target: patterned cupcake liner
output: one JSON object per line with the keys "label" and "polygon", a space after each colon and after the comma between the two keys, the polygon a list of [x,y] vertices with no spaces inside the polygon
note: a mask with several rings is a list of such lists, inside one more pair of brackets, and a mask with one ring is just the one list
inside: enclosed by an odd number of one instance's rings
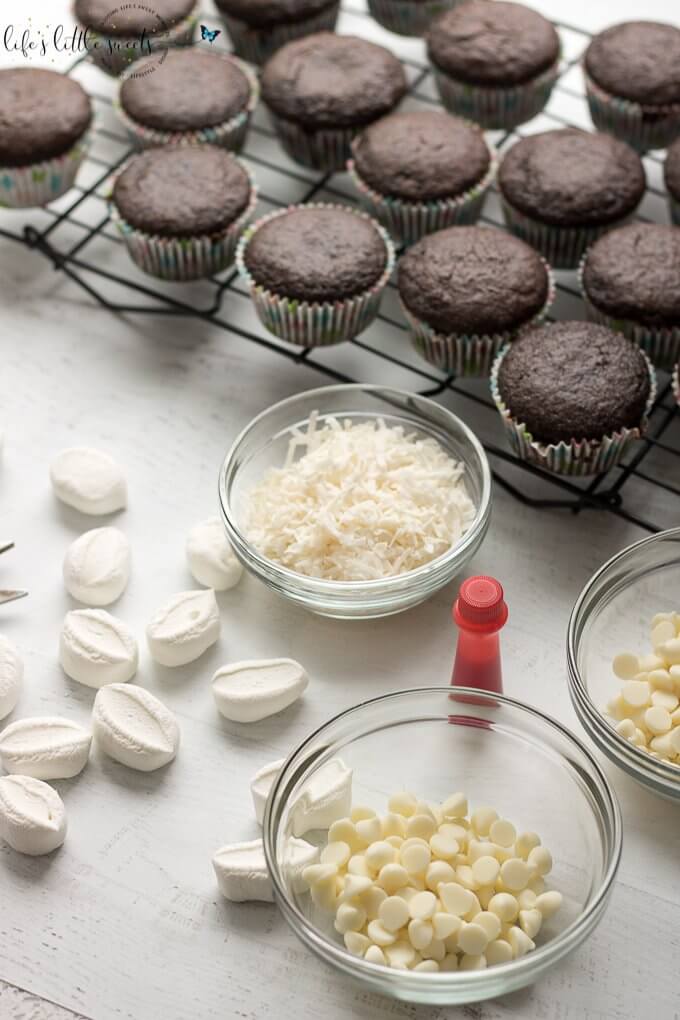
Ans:
{"label": "patterned cupcake liner", "polygon": [[245,264],[245,252],[253,236],[267,222],[297,210],[301,206],[293,206],[272,212],[252,224],[241,237],[236,252],[236,264],[239,274],[247,286],[259,319],[268,330],[279,338],[292,344],[308,347],[333,345],[353,338],[362,332],[375,318],[378,312],[383,291],[395,266],[396,256],[394,245],[385,230],[365,213],[350,207],[321,203],[307,203],[303,208],[338,208],[371,222],[384,242],[386,250],[386,265],[382,274],[370,289],[358,295],[333,302],[310,302],[289,298],[273,293],[255,281]]}
{"label": "patterned cupcake liner", "polygon": [[231,40],[235,53],[241,58],[258,65],[262,65],[279,49],[288,42],[323,30],[334,31],[340,7],[338,0],[311,17],[291,23],[260,28],[256,28],[220,10],[219,12]]}
{"label": "patterned cupcake liner", "polygon": [[508,130],[530,120],[541,112],[547,103],[561,70],[561,62],[559,58],[552,66],[531,80],[515,86],[505,87],[478,86],[457,80],[433,63],[435,81],[442,103],[449,111],[474,121],[485,129],[501,129]]}
{"label": "patterned cupcake liner", "polygon": [[312,130],[280,116],[269,107],[269,115],[278,137],[284,149],[291,158],[300,164],[325,173],[343,171],[351,154],[351,143],[359,129],[355,127],[328,128]]}
{"label": "patterned cupcake liner", "polygon": [[671,104],[652,107],[646,107],[638,103],[612,95],[597,85],[587,73],[584,66],[583,71],[585,82],[587,99],[592,121],[597,129],[611,134],[626,142],[640,152],[667,147],[680,135],[680,104]]}
{"label": "patterned cupcake liner", "polygon": [[142,149],[167,145],[186,144],[212,144],[234,151],[239,151],[244,144],[252,114],[258,103],[260,91],[258,79],[248,65],[233,55],[224,53],[215,53],[216,59],[223,59],[236,65],[246,78],[250,88],[250,94],[246,107],[232,118],[217,125],[200,129],[183,131],[163,131],[146,126],[135,120],[123,108],[121,100],[121,92],[124,82],[134,74],[134,65],[127,68],[120,78],[120,84],[113,104],[114,110],[134,144]]}
{"label": "patterned cupcake liner", "polygon": [[409,325],[409,330],[413,346],[425,360],[448,375],[475,377],[488,376],[495,358],[504,345],[508,345],[527,329],[540,324],[545,319],[555,298],[556,286],[554,275],[549,265],[545,263],[548,280],[548,292],[545,303],[536,315],[517,328],[490,334],[443,334],[436,331],[410,311],[400,297],[400,304]]}
{"label": "patterned cupcake liner", "polygon": [[509,345],[499,352],[493,365],[490,378],[491,394],[505,426],[509,443],[517,457],[555,474],[577,477],[591,476],[605,472],[619,462],[627,450],[643,437],[648,424],[648,418],[656,397],[656,375],[650,360],[644,355],[648,368],[650,380],[650,392],[643,418],[639,426],[622,429],[595,440],[573,440],[569,443],[546,444],[534,440],[525,425],[514,418],[510,410],[502,400],[498,385],[498,378],[502,361],[510,349]]}
{"label": "patterned cupcake liner", "polygon": [[98,33],[76,21],[78,28],[87,34],[89,56],[100,69],[111,76],[116,77],[126,70],[137,60],[155,51],[166,49],[174,46],[191,45],[198,20],[199,0],[196,0],[193,9],[185,18],[156,37],[150,36],[145,38],[148,43],[148,50],[141,51],[139,35],[127,38],[113,35],[109,37],[102,33]]}
{"label": "patterned cupcake liner", "polygon": [[406,36],[421,36],[426,32],[430,24],[435,18],[460,4],[463,0],[368,0],[368,8],[371,15],[382,26],[395,33]]}
{"label": "patterned cupcake liner", "polygon": [[86,155],[89,146],[91,135],[89,129],[65,154],[36,163],[18,167],[0,167],[0,207],[13,208],[43,207],[65,194],[73,185],[79,169]]}
{"label": "patterned cupcake liner", "polygon": [[680,408],[680,363],[675,365],[672,375],[672,389],[675,400]]}
{"label": "patterned cupcake liner", "polygon": [[347,161],[346,168],[359,195],[362,205],[383,224],[391,235],[399,239],[405,244],[411,244],[428,234],[450,226],[474,224],[480,216],[486,195],[496,175],[498,160],[495,149],[489,145],[490,163],[485,175],[478,183],[457,197],[418,202],[380,194],[360,177],[353,159]]}
{"label": "patterned cupcake liner", "polygon": [[248,205],[236,220],[218,233],[181,237],[172,237],[150,234],[131,225],[121,216],[113,201],[113,184],[128,165],[127,160],[111,183],[111,193],[109,197],[109,210],[111,219],[121,234],[131,258],[142,271],[159,279],[175,282],[185,282],[212,276],[227,268],[233,261],[239,239],[253,214],[258,198],[256,183],[246,166],[240,163],[250,179],[251,191]]}
{"label": "patterned cupcake liner", "polygon": [[680,226],[680,199],[677,198],[670,194],[668,195],[670,216],[673,223]]}

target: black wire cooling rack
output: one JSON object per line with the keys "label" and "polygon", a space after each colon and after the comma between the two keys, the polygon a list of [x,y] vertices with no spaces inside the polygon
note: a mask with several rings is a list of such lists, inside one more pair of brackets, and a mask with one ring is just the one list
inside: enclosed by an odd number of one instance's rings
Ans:
{"label": "black wire cooling rack", "polygon": [[[608,511],[653,533],[680,521],[680,423],[668,376],[662,372],[648,433],[624,463],[595,478],[583,481],[557,477],[520,461],[505,447],[502,428],[485,381],[445,377],[413,352],[398,308],[394,283],[388,288],[378,320],[360,337],[336,347],[302,350],[277,340],[260,326],[234,269],[197,284],[170,285],[144,275],[132,264],[111,224],[106,206],[107,182],[132,151],[128,140],[112,111],[115,83],[82,56],[66,70],[83,83],[95,103],[93,142],[75,188],[45,210],[2,211],[0,234],[38,251],[100,305],[116,314],[194,317],[233,336],[307,366],[337,382],[385,381],[388,374],[401,386],[455,405],[455,410],[474,425],[491,459],[495,481],[522,503],[538,508]],[[242,157],[252,169],[261,189],[258,215],[274,208],[311,200],[349,202],[355,200],[345,174],[323,175],[297,166],[284,155],[261,107],[256,113]],[[555,23],[563,42],[564,68],[545,112],[515,133],[492,132],[490,138],[501,151],[520,135],[559,126],[590,127],[578,63],[590,36],[580,27],[559,22]],[[383,41],[402,57],[410,88],[404,106],[415,108],[439,104],[421,41],[403,40],[376,27],[365,10],[345,4],[339,29]],[[639,218],[667,222],[661,155],[652,152],[645,157],[648,187]],[[574,272],[557,272],[556,318],[585,318]],[[497,194],[488,196],[482,222],[503,226]]]}

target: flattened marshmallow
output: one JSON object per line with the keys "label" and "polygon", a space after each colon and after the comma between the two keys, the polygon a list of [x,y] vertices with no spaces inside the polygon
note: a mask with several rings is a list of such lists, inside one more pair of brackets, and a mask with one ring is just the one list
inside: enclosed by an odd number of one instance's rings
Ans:
{"label": "flattened marshmallow", "polygon": [[98,747],[110,757],[124,765],[139,771],[153,771],[169,763],[176,755],[180,740],[179,727],[174,716],[154,695],[142,688],[131,684],[111,684],[98,691],[93,705],[93,732]]}
{"label": "flattened marshmallow", "polygon": [[67,675],[76,681],[90,687],[99,688],[112,683],[125,683],[135,675],[138,664],[138,649],[136,640],[125,623],[101,609],[72,610],[65,616],[60,641],[59,658],[62,667]]}
{"label": "flattened marshmallow", "polygon": [[324,764],[306,781],[291,810],[293,833],[297,838],[314,829],[329,829],[332,823],[349,815],[351,807],[352,791],[352,770],[347,767],[341,759],[335,758]]}
{"label": "flattened marshmallow", "polygon": [[45,780],[70,778],[80,773],[88,760],[91,742],[91,733],[69,719],[54,717],[34,717],[19,720],[6,727],[0,734],[0,760],[6,772]]}
{"label": "flattened marshmallow", "polygon": [[257,772],[253,777],[250,784],[250,788],[257,822],[261,826],[263,823],[264,812],[269,793],[276,777],[280,771],[285,759],[280,759],[266,765]]}
{"label": "flattened marshmallow", "polygon": [[15,647],[7,638],[0,636],[0,720],[5,718],[14,709],[17,704],[23,680],[23,664]]}
{"label": "flattened marshmallow", "polygon": [[309,681],[307,673],[299,663],[290,658],[242,661],[223,666],[214,674],[212,682],[213,693],[218,710],[227,719],[243,723],[256,722],[282,711],[296,701],[304,693]]}
{"label": "flattened marshmallow", "polygon": [[148,625],[146,631],[147,640],[151,656],[160,664],[169,667],[178,667],[194,661],[218,640],[220,632],[220,619],[218,606],[212,588],[177,593],[158,610]]}
{"label": "flattened marshmallow", "polygon": [[32,856],[48,854],[63,844],[67,829],[66,811],[59,794],[51,787],[40,780],[27,776],[11,775],[0,778],[0,835],[15,851]]}
{"label": "flattened marshmallow", "polygon": [[81,535],[68,547],[63,564],[63,576],[66,589],[73,598],[90,606],[98,607],[110,605],[121,596],[129,581],[131,556],[129,542],[121,531],[112,527],[91,530]]}
{"label": "flattened marshmallow", "polygon": [[222,591],[230,589],[240,582],[243,572],[243,568],[226,537],[224,526],[219,517],[215,516],[196,524],[189,532],[186,545],[186,553],[190,571],[197,582],[215,590]]}
{"label": "flattened marshmallow", "polygon": [[53,488],[58,499],[82,513],[90,515],[106,515],[124,508],[127,503],[127,485],[122,469],[110,455],[99,450],[86,447],[73,447],[61,451],[52,462],[50,472]]}
{"label": "flattened marshmallow", "polygon": [[216,851],[212,861],[220,891],[226,899],[236,902],[255,901],[274,902],[273,889],[265,860],[262,839],[227,845]]}

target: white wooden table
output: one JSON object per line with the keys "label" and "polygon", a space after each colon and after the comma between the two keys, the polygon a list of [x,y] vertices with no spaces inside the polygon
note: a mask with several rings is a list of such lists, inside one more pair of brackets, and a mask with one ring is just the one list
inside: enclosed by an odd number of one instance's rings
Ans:
{"label": "white wooden table", "polygon": [[[225,842],[256,837],[247,781],[260,765],[286,754],[310,729],[358,700],[405,686],[447,682],[455,638],[449,615],[453,586],[405,616],[364,624],[339,624],[297,612],[250,578],[221,598],[224,637],[198,664],[170,672],[152,664],[143,646],[138,681],[164,699],[180,720],[183,746],[175,765],[147,776],[95,756],[81,777],[56,784],[66,803],[70,826],[65,847],[46,859],[29,859],[0,847],[0,1018],[7,1020],[194,1020],[317,1018],[535,1018],[559,1020],[679,1016],[680,884],[676,878],[680,812],[604,765],[621,801],[625,824],[625,852],[610,909],[593,938],[540,984],[501,1000],[457,1010],[412,1007],[365,994],[316,962],[298,943],[272,906],[227,904],[218,897],[211,865],[212,852]],[[126,466],[131,506],[114,520],[132,541],[135,568],[129,589],[114,610],[142,636],[149,614],[172,592],[191,586],[182,550],[187,529],[197,520],[215,512],[217,467],[235,432],[270,402],[323,382],[317,374],[191,319],[117,317],[99,309],[37,254],[5,241],[0,246],[1,425],[7,434],[0,474],[0,534],[18,544],[0,565],[1,584],[28,587],[31,598],[0,610],[0,630],[17,643],[25,660],[27,684],[14,717],[60,713],[87,724],[93,693],[65,679],[56,660],[61,618],[72,605],[61,583],[61,560],[67,543],[93,523],[54,502],[48,479],[49,460],[62,447],[80,442],[110,450]],[[568,610],[589,574],[608,556],[643,533],[609,514],[536,513],[497,490],[491,531],[472,567],[503,579],[512,618],[504,634],[506,690],[552,714],[579,732],[567,693],[564,646]],[[247,728],[219,719],[208,684],[215,667],[234,658],[290,655],[305,663],[313,680],[304,702],[280,716]],[[534,0],[546,14],[595,30],[612,20],[609,0]],[[665,0],[618,0],[616,17],[672,17]],[[30,2],[14,14],[17,24],[30,13],[34,23],[69,19],[66,2]],[[678,508],[658,498],[651,510],[678,518]],[[253,322],[245,302],[233,314]],[[2,52],[3,66],[16,61]]]}

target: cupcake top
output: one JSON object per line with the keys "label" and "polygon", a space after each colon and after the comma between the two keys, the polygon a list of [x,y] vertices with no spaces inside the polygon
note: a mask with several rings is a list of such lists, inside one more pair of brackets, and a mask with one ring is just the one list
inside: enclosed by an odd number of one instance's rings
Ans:
{"label": "cupcake top", "polygon": [[594,82],[610,94],[642,104],[654,106],[680,102],[680,29],[667,24],[647,21],[634,21],[612,26],[594,38],[585,53],[585,69]]}
{"label": "cupcake top", "polygon": [[108,36],[133,36],[141,33],[154,34],[162,32],[183,20],[196,7],[196,0],[154,0],[150,3],[127,3],[117,4],[111,0],[75,0],[75,17],[82,25]]}
{"label": "cupcake top", "polygon": [[262,96],[267,105],[280,116],[311,126],[350,126],[369,123],[392,110],[404,94],[407,84],[403,68],[398,59],[385,48],[354,36],[339,36],[330,32],[320,32],[291,42],[280,48],[265,66],[262,75]]}
{"label": "cupcake top", "polygon": [[583,270],[583,287],[590,301],[599,309],[611,317],[629,319],[644,325],[676,327],[680,326],[680,230],[676,227],[647,223],[631,223],[600,238],[588,251]]}
{"label": "cupcake top", "polygon": [[680,138],[668,148],[664,168],[664,178],[666,187],[672,196],[680,200]]}
{"label": "cupcake top", "polygon": [[423,201],[460,195],[481,180],[490,166],[490,153],[480,129],[468,121],[437,111],[398,112],[377,121],[362,131],[351,145],[357,171],[363,180],[382,194],[412,201]]}
{"label": "cupcake top", "polygon": [[134,156],[114,183],[113,200],[122,218],[130,225],[153,235],[168,236],[192,236],[220,231],[234,222],[247,207],[251,193],[250,178],[240,163],[226,150],[210,145],[190,145],[153,148]]}
{"label": "cupcake top", "polygon": [[[251,88],[247,77],[235,61],[218,53],[191,47],[180,47],[169,50],[165,59],[159,64],[157,56],[147,56],[134,64],[134,73],[123,82],[120,91],[120,100],[123,110],[134,120],[151,128],[167,131],[184,131],[214,126],[229,120],[245,109],[250,98]],[[146,67],[153,68],[153,73],[145,73]]]}
{"label": "cupcake top", "polygon": [[529,322],[545,305],[549,290],[548,270],[539,255],[522,241],[501,230],[485,227],[468,226],[447,228],[427,236],[412,246],[399,262],[398,283],[400,296],[408,310],[440,333],[490,334],[515,329]]}
{"label": "cupcake top", "polygon": [[92,113],[89,97],[76,81],[57,72],[35,68],[0,69],[0,93],[2,100],[0,115],[0,166],[21,166],[65,154],[84,133],[90,124]]}
{"label": "cupcake top", "polygon": [[524,83],[552,66],[559,57],[560,47],[559,36],[550,22],[530,8],[503,0],[472,0],[455,7],[435,20],[426,35],[429,58],[440,68],[455,78],[471,84],[493,86],[508,86]]}
{"label": "cupcake top", "polygon": [[224,12],[252,26],[262,28],[273,25],[292,23],[311,17],[330,5],[334,0],[215,0],[217,7]]}
{"label": "cupcake top", "polygon": [[645,174],[639,155],[625,143],[608,135],[571,129],[561,129],[528,136],[513,145],[502,160],[498,180],[501,193],[516,209],[545,223],[560,226],[594,226],[613,222],[631,213],[642,198],[645,187]]}
{"label": "cupcake top", "polygon": [[498,387],[501,398],[514,419],[524,424],[534,440],[553,444],[583,439],[596,440],[620,430],[640,426],[650,392],[650,379],[647,363],[641,349],[626,337],[603,326],[585,322],[559,322],[528,330],[517,339],[503,358],[498,375]]}
{"label": "cupcake top", "polygon": [[275,294],[304,301],[319,302],[339,300],[360,294],[370,289],[381,277],[387,265],[387,251],[385,242],[372,220],[349,209],[333,206],[300,206],[288,210],[268,220],[255,230],[245,248],[244,263],[255,282]]}

